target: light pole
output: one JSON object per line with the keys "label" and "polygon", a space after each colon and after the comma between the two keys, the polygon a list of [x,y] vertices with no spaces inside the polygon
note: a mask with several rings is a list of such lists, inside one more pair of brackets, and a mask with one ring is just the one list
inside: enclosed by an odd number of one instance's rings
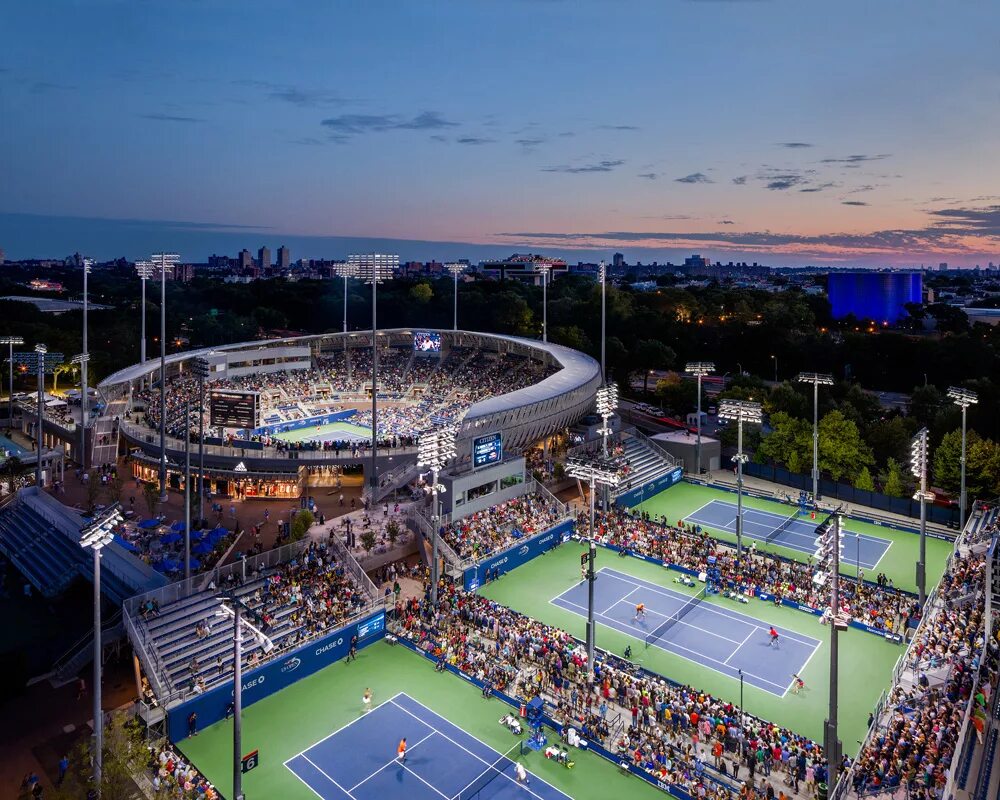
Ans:
{"label": "light pole", "polygon": [[152,261],[159,270],[161,282],[160,309],[160,449],[159,475],[160,501],[164,502],[168,499],[167,490],[167,462],[165,445],[166,433],[166,366],[165,362],[166,352],[166,274],[168,268],[173,268],[179,261],[179,255],[171,253],[159,253],[152,256]]}
{"label": "light pole", "polygon": [[817,373],[800,373],[797,377],[797,381],[801,383],[811,383],[813,387],[813,407],[813,462],[812,469],[813,491],[813,503],[815,507],[820,498],[818,485],[820,471],[818,464],[818,389],[819,385],[833,385],[833,375]]}
{"label": "light pole", "polygon": [[205,518],[204,511],[205,478],[204,467],[204,416],[205,394],[205,382],[209,374],[209,362],[203,356],[192,359],[190,367],[192,372],[197,376],[199,385],[199,466],[198,470],[199,476],[198,492],[199,508],[199,526]]}
{"label": "light pole", "polygon": [[439,494],[444,491],[444,487],[438,484],[439,472],[446,464],[457,456],[456,443],[457,425],[445,425],[426,432],[419,437],[417,467],[429,467],[431,472],[432,516],[432,527],[431,600],[432,608],[436,608],[438,593],[439,571],[438,542],[440,519]]}
{"label": "light pole", "polygon": [[[606,460],[609,456],[608,449],[608,438],[611,432],[609,421],[618,407],[618,388],[616,383],[608,383],[598,389],[596,395],[596,404],[597,410],[602,419],[602,427],[600,431],[602,438],[602,455]],[[605,514],[608,509],[608,487],[605,483],[602,495],[602,507]]]}
{"label": "light pole", "polygon": [[8,430],[12,429],[13,423],[13,384],[14,362],[14,353],[13,349],[14,345],[23,345],[25,340],[21,337],[13,336],[9,336],[0,338],[0,345],[9,345],[9,409]]}
{"label": "light pole", "polygon": [[459,276],[465,272],[467,265],[462,263],[449,263],[444,266],[452,275],[454,280],[453,305],[453,330],[457,332],[458,328],[457,320],[458,318],[458,282]]}
{"label": "light pole", "polygon": [[774,363],[774,382],[777,383],[778,381],[778,360],[776,355],[772,354],[770,357]]}
{"label": "light pole", "polygon": [[542,276],[543,299],[543,334],[542,338],[543,342],[547,342],[547,335],[548,331],[547,324],[547,290],[548,278],[552,270],[552,264],[544,263],[535,264],[534,271]]}
{"label": "light pole", "polygon": [[696,474],[701,474],[703,468],[702,461],[702,446],[701,442],[702,430],[702,415],[701,411],[702,391],[702,378],[706,375],[712,374],[715,370],[715,364],[712,362],[691,362],[686,365],[685,370],[687,374],[696,376],[697,386],[697,430],[696,453]]}
{"label": "light pole", "polygon": [[828,786],[836,786],[842,746],[838,738],[838,707],[839,669],[838,636],[840,630],[846,630],[848,626],[846,621],[842,619],[840,612],[839,580],[841,536],[840,531],[840,508],[821,526],[816,555],[817,568],[812,581],[820,589],[829,581],[830,587],[830,676],[828,716],[824,724],[824,749],[829,768]]}
{"label": "light pole", "polygon": [[912,498],[920,502],[920,540],[919,559],[916,566],[916,580],[918,588],[918,600],[920,608],[923,609],[926,597],[926,504],[928,500],[934,500],[934,495],[927,490],[928,432],[927,428],[922,428],[913,438],[911,442],[911,472],[918,482],[918,488]]}
{"label": "light pole", "polygon": [[135,268],[141,284],[141,329],[140,352],[140,360],[143,364],[146,360],[146,347],[147,343],[146,326],[146,282],[154,273],[154,264],[150,261],[140,260],[135,263]]}
{"label": "light pole", "polygon": [[82,405],[81,426],[80,452],[78,460],[85,471],[89,468],[89,460],[86,456],[86,403],[85,399],[87,390],[86,383],[86,379],[82,376],[85,374],[89,360],[89,354],[85,352],[75,356],[71,359],[71,363],[76,365],[80,368],[82,385],[84,394],[81,400]]}
{"label": "light pole", "polygon": [[960,461],[961,469],[960,504],[960,530],[964,530],[967,506],[966,486],[967,436],[967,410],[969,406],[978,403],[978,396],[976,392],[958,387],[949,387],[947,394],[962,411],[962,432],[961,457]]}
{"label": "light pole", "polygon": [[12,359],[27,368],[27,373],[37,375],[37,425],[36,436],[37,458],[35,472],[35,483],[40,492],[43,488],[42,475],[42,451],[44,444],[44,378],[45,374],[53,371],[56,366],[62,362],[64,357],[62,353],[49,353],[45,344],[38,343],[31,352],[12,353]]}
{"label": "light pole", "polygon": [[342,330],[345,334],[348,330],[347,325],[348,284],[349,279],[358,277],[358,268],[357,264],[351,263],[336,264],[335,270],[335,274],[343,279],[343,317]]}
{"label": "light pole", "polygon": [[[233,736],[233,800],[244,800],[245,796],[242,790],[242,628],[244,625],[261,645],[266,654],[274,648],[272,640],[266,635],[266,629],[262,619],[253,609],[247,606],[232,592],[224,592],[216,597],[222,601],[216,615],[231,617],[234,623],[233,715],[234,719]],[[255,620],[261,627],[257,628],[243,618],[243,613]],[[229,602],[233,607],[226,606]]]}
{"label": "light pole", "polygon": [[590,542],[587,573],[588,587],[588,611],[586,637],[586,643],[588,658],[588,672],[593,676],[596,632],[594,601],[596,542],[595,519],[595,494],[597,484],[607,487],[617,485],[621,479],[620,465],[617,459],[600,458],[596,459],[579,459],[570,457],[566,462],[566,472],[571,477],[588,481],[590,486],[589,537]]}
{"label": "light pole", "polygon": [[749,459],[743,451],[743,423],[761,424],[763,415],[761,404],[753,401],[733,400],[724,400],[720,403],[718,417],[737,422],[738,438],[737,453],[732,460],[737,464],[737,497],[738,501],[737,518],[737,568],[741,568],[742,556],[742,534],[743,528],[742,507],[743,485],[743,464]]}
{"label": "light pole", "polygon": [[399,256],[386,254],[349,255],[348,263],[355,266],[361,279],[372,286],[372,423],[371,474],[369,479],[370,501],[374,505],[378,484],[377,465],[378,436],[377,413],[377,387],[378,365],[377,340],[377,285],[392,278],[399,265]]}
{"label": "light pole", "polygon": [[94,518],[92,522],[81,529],[80,545],[84,548],[91,548],[93,552],[93,584],[94,588],[93,603],[94,630],[93,677],[94,766],[94,780],[97,796],[101,794],[103,755],[102,667],[101,620],[101,565],[102,549],[112,541],[114,528],[124,520],[117,502]]}
{"label": "light pole", "polygon": [[186,580],[190,579],[191,543],[191,485],[190,430],[190,397],[186,394],[185,401],[184,433],[185,437],[185,487],[184,496],[185,512],[184,519],[185,567],[184,571]]}
{"label": "light pole", "polygon": [[601,369],[602,381],[607,381],[606,354],[606,300],[607,264],[602,260],[598,266],[598,276],[601,286]]}

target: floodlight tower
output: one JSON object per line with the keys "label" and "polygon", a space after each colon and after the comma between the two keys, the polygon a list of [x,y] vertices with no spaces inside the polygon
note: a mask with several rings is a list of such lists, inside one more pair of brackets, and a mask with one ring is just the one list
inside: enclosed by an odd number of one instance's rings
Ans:
{"label": "floodlight tower", "polygon": [[358,278],[358,264],[348,262],[341,264],[337,264],[335,268],[335,274],[343,279],[343,317],[342,330],[345,334],[348,330],[347,325],[348,283],[351,278]]}
{"label": "floodlight tower", "polygon": [[141,284],[141,329],[140,352],[140,360],[143,364],[146,360],[146,347],[147,343],[146,326],[146,312],[147,308],[146,295],[146,283],[154,274],[154,266],[151,261],[141,260],[135,262],[135,269]]}
{"label": "floodlight tower", "polygon": [[595,514],[595,492],[598,484],[606,488],[617,485],[621,481],[620,465],[615,459],[601,458],[591,460],[570,458],[566,462],[566,470],[568,475],[575,478],[588,481],[590,486],[589,546],[587,578],[588,584],[588,616],[586,636],[586,642],[588,657],[588,671],[593,676],[596,631],[594,602],[594,586],[596,579],[595,565],[596,555]]}
{"label": "floodlight tower", "polygon": [[540,263],[535,265],[534,271],[542,276],[543,300],[543,334],[542,338],[543,342],[547,342],[547,335],[548,331],[547,322],[547,288],[549,276],[554,266],[549,263]]}
{"label": "floodlight tower", "polygon": [[199,510],[199,526],[205,518],[204,509],[205,478],[204,471],[204,422],[205,400],[205,382],[209,375],[210,368],[208,360],[202,357],[198,357],[191,360],[190,368],[193,374],[198,378],[199,388],[199,466],[198,470],[199,478],[198,490]]}
{"label": "floodlight tower", "polygon": [[607,381],[606,356],[606,290],[607,274],[608,268],[606,262],[602,260],[598,266],[598,277],[601,287],[601,371],[602,381]]}
{"label": "floodlight tower", "polygon": [[[81,432],[79,462],[85,471],[89,466],[89,459],[86,454],[87,450],[86,427],[86,379],[81,376],[81,382],[83,387],[84,393],[82,400]],[[90,357],[88,353],[84,352],[75,356],[71,359],[71,363],[79,367],[82,376],[85,374]]]}
{"label": "floodlight tower", "polygon": [[[602,437],[602,454],[605,459],[609,457],[608,448],[608,438],[611,432],[609,421],[614,414],[618,407],[618,388],[616,383],[610,383],[598,388],[596,395],[596,405],[598,413],[602,419],[602,426],[600,430]],[[608,487],[605,483],[602,495],[602,508],[606,513],[608,509]]]}
{"label": "floodlight tower", "polygon": [[918,488],[912,498],[920,502],[920,549],[916,572],[919,605],[922,610],[926,599],[926,504],[928,500],[934,500],[934,495],[927,490],[927,465],[929,452],[928,429],[923,427],[913,438],[911,442],[911,472],[918,482]]}
{"label": "floodlight tower", "polygon": [[465,272],[467,265],[462,263],[449,263],[444,266],[452,275],[454,280],[453,323],[453,330],[458,331],[457,319],[458,309],[458,282],[459,276]]}
{"label": "floodlight tower", "polygon": [[167,465],[165,441],[166,437],[166,366],[165,362],[166,352],[166,278],[167,270],[173,268],[179,261],[179,255],[172,253],[157,253],[152,256],[151,260],[160,273],[161,286],[160,307],[160,448],[159,475],[160,501],[165,502],[168,496],[167,491]]}
{"label": "floodlight tower", "polygon": [[830,675],[828,716],[824,723],[824,749],[828,764],[830,785],[835,785],[842,752],[842,744],[838,737],[838,707],[839,671],[838,632],[848,630],[848,621],[842,617],[839,584],[840,579],[841,519],[840,506],[818,529],[817,549],[815,554],[817,569],[813,576],[813,583],[818,590],[823,590],[829,582],[830,624]]}
{"label": "floodlight tower", "polygon": [[966,487],[967,426],[967,410],[969,406],[978,403],[978,396],[976,392],[959,387],[949,387],[947,394],[961,409],[962,415],[961,460],[960,458],[961,474],[960,497],[960,530],[964,530],[967,506]]}
{"label": "floodlight tower", "polygon": [[371,503],[375,503],[375,497],[378,485],[377,466],[377,438],[378,434],[377,397],[378,358],[377,347],[377,284],[392,279],[399,265],[399,256],[386,254],[366,254],[362,255],[349,255],[348,265],[354,265],[360,278],[366,283],[372,286],[372,426],[371,471],[369,481]]}
{"label": "floodlight tower", "polygon": [[9,408],[8,429],[12,428],[13,420],[13,390],[14,356],[13,346],[18,345],[23,345],[25,340],[21,337],[13,336],[7,336],[5,337],[0,337],[0,345],[8,345],[9,349]]}
{"label": "floodlight tower", "polygon": [[426,432],[419,437],[417,467],[429,467],[431,472],[432,516],[432,557],[431,580],[431,598],[432,608],[437,606],[439,573],[438,540],[440,520],[439,495],[445,488],[438,484],[439,472],[446,464],[457,456],[456,444],[457,426],[445,425]]}
{"label": "floodlight tower", "polygon": [[737,454],[732,459],[737,465],[737,497],[738,501],[737,518],[737,568],[741,567],[742,557],[742,533],[743,529],[742,508],[743,484],[743,465],[749,458],[743,451],[743,423],[754,424],[761,424],[763,415],[761,404],[753,401],[733,400],[724,400],[720,403],[718,417],[737,422],[738,437]]}
{"label": "floodlight tower", "polygon": [[714,362],[690,362],[684,367],[687,374],[696,376],[697,386],[697,430],[696,453],[696,473],[700,475],[702,471],[702,446],[701,442],[702,430],[701,404],[702,400],[702,377],[712,374],[715,370],[715,366]]}
{"label": "floodlight tower", "polygon": [[43,487],[42,476],[42,450],[44,443],[44,377],[46,373],[52,373],[57,365],[63,362],[63,353],[50,353],[45,344],[40,343],[35,345],[33,352],[26,352],[14,354],[15,360],[26,367],[28,372],[37,375],[37,429],[36,433],[37,455],[35,474],[36,485],[40,491]]}
{"label": "floodlight tower", "polygon": [[813,387],[814,412],[813,417],[813,464],[812,469],[813,491],[813,501],[814,507],[820,498],[819,489],[818,443],[819,439],[818,432],[818,385],[834,385],[833,375],[817,373],[800,373],[797,377],[797,381],[801,383],[811,383]]}
{"label": "floodlight tower", "polygon": [[102,667],[101,622],[101,563],[102,549],[112,541],[114,528],[124,520],[119,505],[116,503],[94,518],[92,522],[81,529],[80,545],[84,548],[90,548],[93,553],[93,616],[94,620],[93,687],[94,753],[94,780],[98,798],[101,793],[103,754]]}

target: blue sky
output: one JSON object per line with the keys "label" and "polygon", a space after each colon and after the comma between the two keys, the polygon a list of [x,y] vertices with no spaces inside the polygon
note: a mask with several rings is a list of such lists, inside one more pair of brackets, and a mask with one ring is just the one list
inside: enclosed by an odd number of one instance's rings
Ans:
{"label": "blue sky", "polygon": [[396,240],[403,257],[434,257],[434,242],[461,242],[468,257],[529,248],[580,259],[621,250],[633,259],[676,258],[689,252],[772,263],[974,263],[1000,259],[1000,62],[994,57],[1000,10],[996,2],[842,2],[835,4],[746,0],[384,2],[95,2],[8,3],[0,62],[0,245],[10,256],[56,256],[85,246],[96,257],[138,256],[175,234],[185,258],[202,259],[211,251],[295,241],[293,255],[339,256],[363,240]]}

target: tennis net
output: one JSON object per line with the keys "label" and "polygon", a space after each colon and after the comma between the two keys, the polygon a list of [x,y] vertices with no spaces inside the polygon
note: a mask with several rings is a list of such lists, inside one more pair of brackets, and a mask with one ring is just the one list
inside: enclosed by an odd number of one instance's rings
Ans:
{"label": "tennis net", "polygon": [[654,642],[659,640],[705,598],[707,591],[707,586],[701,589],[699,593],[686,602],[677,613],[671,616],[645,637],[645,644],[647,648]]}
{"label": "tennis net", "polygon": [[786,519],[769,533],[766,537],[765,542],[767,543],[771,543],[784,531],[788,529],[791,525],[797,521],[798,517],[798,513],[794,513]]}
{"label": "tennis net", "polygon": [[505,776],[514,781],[514,761],[510,756],[520,751],[521,743],[519,742],[503,754],[483,772],[451,798],[451,800],[481,800],[481,794],[495,779],[501,776]]}

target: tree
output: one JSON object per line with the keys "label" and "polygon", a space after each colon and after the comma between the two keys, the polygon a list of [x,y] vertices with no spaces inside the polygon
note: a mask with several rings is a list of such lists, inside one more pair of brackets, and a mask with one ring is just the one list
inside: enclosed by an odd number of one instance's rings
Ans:
{"label": "tree", "polygon": [[87,511],[88,515],[93,515],[103,490],[100,480],[95,474],[88,474],[88,479],[86,487],[87,507]]}
{"label": "tree", "polygon": [[907,485],[907,481],[904,475],[901,464],[893,458],[889,458],[887,464],[887,472],[883,479],[883,493],[891,497],[901,498],[908,496]]}
{"label": "tree", "polygon": [[386,532],[391,545],[394,547],[400,535],[401,531],[400,526],[395,519],[391,519],[386,526]]}
{"label": "tree", "polygon": [[875,487],[874,480],[868,467],[865,465],[857,475],[854,481],[854,488],[862,491],[875,492]]}
{"label": "tree", "polygon": [[75,375],[79,368],[77,364],[70,362],[63,362],[63,363],[56,365],[53,371],[53,382],[52,389],[54,393],[57,389],[58,375],[63,374]]}
{"label": "tree", "polygon": [[764,403],[765,410],[770,416],[780,412],[785,412],[791,416],[803,419],[811,419],[812,411],[812,405],[811,398],[807,398],[803,392],[797,390],[795,385],[787,381],[774,386],[768,395]]}
{"label": "tree", "polygon": [[143,498],[149,512],[149,517],[152,518],[156,516],[156,512],[160,502],[160,494],[158,485],[154,482],[147,482],[143,484],[142,490]]}
{"label": "tree", "polygon": [[657,339],[645,339],[638,342],[634,355],[634,362],[637,368],[643,372],[643,392],[648,394],[648,378],[651,370],[666,369],[673,365],[677,355],[674,350]]}
{"label": "tree", "polygon": [[834,481],[838,481],[846,475],[853,475],[863,467],[873,465],[871,450],[861,437],[858,427],[853,421],[846,419],[842,412],[834,410],[821,419],[818,426],[819,440],[819,466],[821,471],[827,473]]}
{"label": "tree", "polygon": [[900,461],[905,461],[909,456],[910,442],[917,429],[917,422],[901,415],[897,414],[886,420],[878,420],[864,427],[864,438],[872,449],[876,464],[885,464],[890,457]]}
{"label": "tree", "polygon": [[368,555],[370,555],[376,544],[376,535],[371,529],[363,531],[360,538],[362,546]]}
{"label": "tree", "polygon": [[807,471],[811,465],[811,425],[804,420],[796,418],[785,412],[778,412],[770,418],[771,432],[761,440],[758,450],[759,454],[787,467],[791,472],[800,473]]}
{"label": "tree", "polygon": [[[959,493],[961,484],[961,429],[956,429],[944,434],[940,443],[934,451],[932,461],[932,472],[934,485],[952,494]],[[981,439],[975,431],[969,430],[967,434],[967,447],[970,447]]]}
{"label": "tree", "polygon": [[421,305],[425,305],[430,302],[433,297],[433,289],[428,283],[422,282],[416,284],[409,289],[409,298],[414,302]]}
{"label": "tree", "polygon": [[112,503],[120,503],[124,488],[124,481],[122,477],[116,473],[110,479],[107,486],[109,498]]}
{"label": "tree", "polygon": [[967,454],[967,474],[968,478],[967,491],[971,498],[988,499],[1000,496],[1000,444],[988,439],[979,439],[969,447]]}
{"label": "tree", "polygon": [[3,474],[8,482],[11,493],[16,492],[21,483],[21,479],[27,470],[27,466],[19,457],[12,455],[7,458],[3,464]]}
{"label": "tree", "polygon": [[308,532],[314,523],[315,519],[313,513],[307,509],[302,509],[295,513],[291,520],[290,533],[290,540],[293,542],[301,540]]}
{"label": "tree", "polygon": [[929,427],[933,424],[934,419],[940,408],[947,402],[943,393],[933,385],[914,387],[910,397],[910,416],[914,418],[920,426]]}
{"label": "tree", "polygon": [[[123,712],[111,712],[104,727],[101,792],[103,798],[118,798],[133,797],[135,790],[134,777],[145,768],[149,754],[140,725]],[[93,788],[92,768],[92,738],[88,736],[81,739],[70,755],[70,768],[62,784],[45,793],[54,800],[74,800],[88,796],[88,789]]]}

